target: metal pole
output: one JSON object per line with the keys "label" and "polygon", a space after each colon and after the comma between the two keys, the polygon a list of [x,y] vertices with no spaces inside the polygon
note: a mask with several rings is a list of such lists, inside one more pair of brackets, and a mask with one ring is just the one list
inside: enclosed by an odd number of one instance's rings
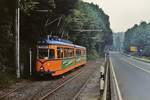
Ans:
{"label": "metal pole", "polygon": [[33,50],[29,49],[30,59],[30,77],[32,74],[32,51]]}
{"label": "metal pole", "polygon": [[20,0],[17,1],[16,15],[16,65],[17,69],[16,70],[17,78],[20,78],[20,7],[19,6]]}
{"label": "metal pole", "polygon": [[57,24],[57,28],[59,26],[62,19],[62,15],[59,19],[59,20]]}
{"label": "metal pole", "polygon": [[107,57],[106,59],[107,55],[105,52],[105,63],[107,59]]}

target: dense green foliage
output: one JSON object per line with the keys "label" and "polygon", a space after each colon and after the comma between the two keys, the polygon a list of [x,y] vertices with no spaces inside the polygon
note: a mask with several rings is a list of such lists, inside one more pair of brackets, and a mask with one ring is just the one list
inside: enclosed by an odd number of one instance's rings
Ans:
{"label": "dense green foliage", "polygon": [[123,49],[124,35],[124,33],[122,32],[116,32],[118,33],[113,33],[113,44],[112,49],[115,50],[119,51]]}
{"label": "dense green foliage", "polygon": [[[75,10],[74,8],[72,12],[65,20],[66,24],[65,26],[65,30],[70,34],[70,39],[76,43],[77,44],[87,47],[88,54],[89,58],[94,57],[92,56],[97,56],[103,53],[104,49],[106,45],[110,45],[112,42],[112,32],[110,28],[109,17],[104,13],[102,9],[101,9],[96,5],[87,3],[80,1],[76,4]],[[84,32],[82,32],[83,29],[92,30],[102,30],[98,32],[95,31]],[[72,30],[77,30],[75,29],[80,29],[82,31],[77,32],[76,32]]]}
{"label": "dense green foliage", "polygon": [[[41,36],[50,34],[54,36],[56,36],[56,35],[60,37],[67,38],[72,41],[76,44],[82,45],[87,47],[88,52],[87,54],[94,58],[103,52],[105,45],[110,45],[112,41],[112,32],[109,25],[109,18],[97,5],[81,2],[83,1],[73,0],[21,0],[20,4],[21,10],[21,20],[20,18],[21,24],[20,38],[21,56],[21,66],[24,66],[24,70],[28,73],[29,61],[29,51],[28,53],[29,48],[33,48],[36,46],[36,42]],[[1,0],[0,3],[0,34],[1,32],[0,37],[1,37],[0,42],[0,69],[4,70],[4,72],[9,69],[12,69],[12,71],[15,71],[15,17],[16,1],[14,0]],[[73,31],[76,29],[94,29],[103,30],[100,32],[79,32]],[[57,19],[62,19],[60,20],[55,20]],[[48,22],[51,24],[46,24]]]}
{"label": "dense green foliage", "polygon": [[[126,52],[130,52],[129,51],[130,46],[135,46],[137,47],[139,52],[141,53],[139,54],[146,56],[150,56],[150,23],[143,22],[142,21],[140,25],[133,25],[135,26],[130,29],[129,28],[125,34],[124,48]],[[140,52],[139,50],[141,49],[142,51]]]}
{"label": "dense green foliage", "polygon": [[14,81],[10,81],[10,79],[15,77],[15,74],[11,75],[13,74],[10,75],[10,73],[14,73],[15,67],[14,69],[15,62],[15,58],[14,60],[15,54],[15,29],[14,31],[15,27],[14,28],[15,20],[15,6],[16,8],[15,0],[0,0],[0,89],[2,86],[6,86],[6,83],[11,83]]}
{"label": "dense green foliage", "polygon": [[14,29],[15,17],[15,0],[0,0],[0,60],[1,58],[0,63],[0,71],[1,69],[4,73],[6,69],[5,65],[6,66],[7,64],[7,69],[12,70],[14,69],[10,66],[13,66],[15,61],[14,58],[14,53],[15,49],[14,45],[15,41],[14,42],[15,36],[14,38],[15,33]]}

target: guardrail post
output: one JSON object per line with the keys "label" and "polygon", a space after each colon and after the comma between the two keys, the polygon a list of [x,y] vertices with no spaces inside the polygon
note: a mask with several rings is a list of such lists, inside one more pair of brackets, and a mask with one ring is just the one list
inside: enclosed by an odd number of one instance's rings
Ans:
{"label": "guardrail post", "polygon": [[[104,89],[104,82],[105,74],[104,76],[105,72],[104,66],[101,66],[100,69],[100,92],[102,93]],[[105,64],[104,63],[104,65],[105,65]]]}

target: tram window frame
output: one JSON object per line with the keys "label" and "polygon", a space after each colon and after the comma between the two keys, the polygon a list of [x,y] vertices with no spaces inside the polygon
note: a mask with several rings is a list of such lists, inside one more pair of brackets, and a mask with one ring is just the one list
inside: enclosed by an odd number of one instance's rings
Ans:
{"label": "tram window frame", "polygon": [[[58,47],[57,48],[57,57],[58,59],[62,59],[63,57],[64,52],[63,49],[64,48]],[[58,51],[63,50],[60,52]],[[61,52],[62,54],[60,54]]]}
{"label": "tram window frame", "polygon": [[36,52],[36,57],[38,60],[39,56],[39,51],[37,47]]}
{"label": "tram window frame", "polygon": [[83,56],[84,52],[85,51],[81,50],[81,56]]}
{"label": "tram window frame", "polygon": [[[55,49],[50,48],[49,50],[48,48],[48,59],[55,59]],[[50,57],[50,54],[52,54],[54,55]],[[52,49],[53,53],[50,52]]]}
{"label": "tram window frame", "polygon": [[84,56],[86,56],[86,50],[84,50]]}

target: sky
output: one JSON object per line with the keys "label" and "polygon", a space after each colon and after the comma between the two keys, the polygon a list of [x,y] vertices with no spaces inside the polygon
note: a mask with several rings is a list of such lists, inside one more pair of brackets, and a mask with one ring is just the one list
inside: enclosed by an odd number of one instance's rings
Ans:
{"label": "sky", "polygon": [[150,0],[84,0],[82,1],[89,2],[93,2],[95,4],[99,5],[99,7],[103,9],[106,14],[109,15],[110,19],[110,25],[111,29],[115,32],[124,32],[129,28],[133,27],[135,25],[133,24],[138,24],[143,21],[150,22]]}

